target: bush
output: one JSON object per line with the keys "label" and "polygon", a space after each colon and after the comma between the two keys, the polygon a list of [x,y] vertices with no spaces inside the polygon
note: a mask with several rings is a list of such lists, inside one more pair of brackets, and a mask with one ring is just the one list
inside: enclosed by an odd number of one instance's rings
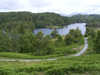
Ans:
{"label": "bush", "polygon": [[98,31],[97,34],[97,36],[94,42],[94,52],[96,53],[100,53],[100,31]]}
{"label": "bush", "polygon": [[78,29],[76,30],[70,30],[69,34],[65,36],[65,41],[66,45],[71,45],[73,43],[77,43],[82,42],[80,41],[84,38],[83,37],[80,30]]}

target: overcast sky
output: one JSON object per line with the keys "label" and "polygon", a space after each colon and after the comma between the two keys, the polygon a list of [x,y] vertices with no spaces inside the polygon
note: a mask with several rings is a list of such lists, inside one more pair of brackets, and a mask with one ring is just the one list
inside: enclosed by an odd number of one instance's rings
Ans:
{"label": "overcast sky", "polygon": [[52,12],[59,13],[63,15],[67,15],[80,13],[85,14],[100,14],[100,0],[1,0],[0,3],[0,12],[15,11],[30,11],[34,13],[43,12]]}

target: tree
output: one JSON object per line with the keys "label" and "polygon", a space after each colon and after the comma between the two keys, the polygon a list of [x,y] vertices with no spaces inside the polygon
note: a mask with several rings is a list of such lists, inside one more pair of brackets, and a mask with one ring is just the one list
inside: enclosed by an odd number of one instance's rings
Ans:
{"label": "tree", "polygon": [[41,32],[43,31],[41,31],[37,33],[36,36],[40,41],[44,36],[45,35]]}
{"label": "tree", "polygon": [[96,53],[100,53],[100,31],[98,31],[97,34],[96,38],[94,42],[94,52]]}
{"label": "tree", "polygon": [[[36,54],[39,55],[48,55],[53,53],[54,51],[53,44],[52,46],[52,41],[51,41],[49,36],[45,36],[41,41],[37,41],[41,44],[38,45],[38,50],[40,51]],[[37,52],[37,51],[36,50],[36,52]]]}
{"label": "tree", "polygon": [[65,40],[66,45],[71,45],[73,43],[73,39],[71,34],[67,34],[69,35],[66,35],[64,40]]}
{"label": "tree", "polygon": [[48,35],[41,38],[37,38],[39,37],[35,38],[38,40],[34,40],[37,42],[35,42],[35,46],[33,47],[35,47],[35,51],[34,54],[37,55],[41,55],[39,56],[44,55],[52,54],[54,51],[53,45],[52,45],[51,41],[51,37]]}
{"label": "tree", "polygon": [[23,53],[28,53],[32,52],[33,54],[34,50],[34,45],[36,38],[32,32],[26,32],[22,35],[21,35],[18,41],[19,41],[19,45],[18,43],[19,47],[19,48],[18,52]]}
{"label": "tree", "polygon": [[96,30],[95,32],[94,28],[89,27],[91,28],[87,27],[86,27],[86,35],[84,35],[92,38],[92,39],[95,38],[96,34]]}
{"label": "tree", "polygon": [[82,35],[80,30],[78,29],[74,30],[70,30],[69,34],[73,35],[72,36],[73,42],[76,43],[80,42],[81,38],[82,40]]}
{"label": "tree", "polygon": [[78,29],[74,30],[70,30],[69,35],[68,33],[65,37],[65,41],[67,45],[69,45],[73,43],[77,43],[82,42],[80,41],[84,38],[83,37],[80,30]]}
{"label": "tree", "polygon": [[57,35],[57,40],[55,41],[55,45],[58,46],[64,46],[65,42],[64,44],[63,36],[59,35]]}
{"label": "tree", "polygon": [[36,35],[32,34],[34,33],[29,32],[25,32],[24,34],[20,36],[19,41],[18,39],[19,43],[16,45],[19,45],[19,50],[17,50],[17,52],[22,53],[30,53],[37,56],[45,55],[50,54],[54,52],[54,50],[51,43],[50,38],[49,36],[45,36],[45,38],[41,32],[40,32]]}
{"label": "tree", "polygon": [[51,37],[54,38],[56,38],[58,35],[58,33],[56,29],[54,29],[51,33]]}
{"label": "tree", "polygon": [[12,49],[12,45],[11,38],[7,32],[5,33],[4,34],[1,30],[0,32],[0,51],[10,51]]}

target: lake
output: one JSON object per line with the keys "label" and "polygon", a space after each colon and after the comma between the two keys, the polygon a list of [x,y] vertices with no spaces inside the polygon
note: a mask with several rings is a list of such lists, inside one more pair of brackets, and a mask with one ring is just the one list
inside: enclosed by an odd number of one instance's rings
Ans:
{"label": "lake", "polygon": [[[86,23],[73,23],[75,24],[71,24],[67,26],[65,26],[62,28],[60,28],[56,29],[57,31],[60,35],[64,35],[68,34],[71,29],[77,29],[77,28],[81,31],[82,35],[85,35],[86,29]],[[48,35],[51,34],[51,33],[54,29],[44,28],[38,28],[40,29],[35,29],[34,32],[36,34],[41,31],[42,31],[44,35]]]}

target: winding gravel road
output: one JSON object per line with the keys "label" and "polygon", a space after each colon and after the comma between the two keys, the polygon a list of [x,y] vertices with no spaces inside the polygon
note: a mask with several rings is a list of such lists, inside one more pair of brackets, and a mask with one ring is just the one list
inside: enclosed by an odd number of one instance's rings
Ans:
{"label": "winding gravel road", "polygon": [[87,50],[88,46],[88,38],[84,38],[84,48],[78,53],[72,56],[80,56],[81,55]]}
{"label": "winding gravel road", "polygon": [[[15,61],[22,62],[33,62],[46,61],[53,61],[58,59],[56,58],[51,58],[47,59],[0,59],[0,61],[11,62],[17,62]],[[88,46],[88,38],[84,38],[84,48],[78,53],[70,56],[70,57],[73,56],[80,56],[87,50]],[[67,57],[66,55],[65,57]]]}

